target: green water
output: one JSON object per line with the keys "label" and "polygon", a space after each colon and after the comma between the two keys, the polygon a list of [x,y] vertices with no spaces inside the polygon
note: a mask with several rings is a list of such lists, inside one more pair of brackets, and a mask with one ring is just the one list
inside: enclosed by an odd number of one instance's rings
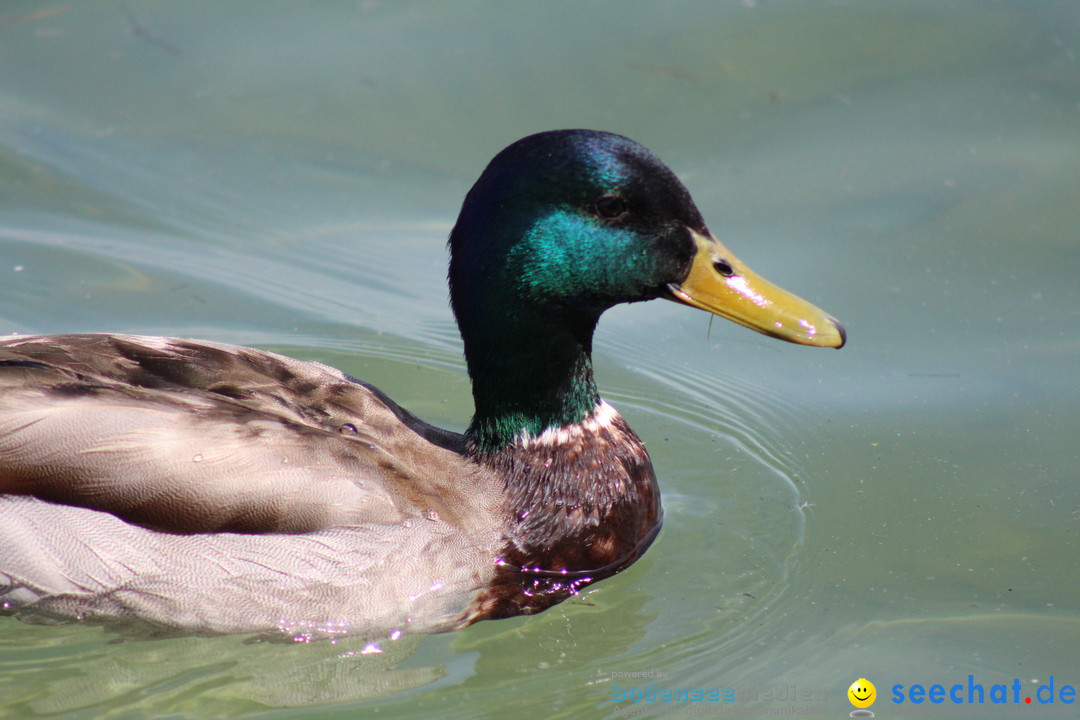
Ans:
{"label": "green water", "polygon": [[[358,643],[252,644],[239,637],[122,642],[96,628],[28,626],[0,617],[0,717],[566,717],[776,715],[847,717],[847,685],[864,676],[878,685],[877,714],[1016,716],[1017,705],[893,704],[892,686],[1021,683],[1036,713],[1067,718],[1077,705],[1040,705],[1037,688],[1080,684],[1080,380],[1080,6],[1073,2],[514,2],[7,2],[0,5],[0,332],[115,331],[188,336],[253,345],[329,363],[376,384],[432,423],[463,429],[472,403],[445,290],[445,239],[462,197],[490,156],[534,130],[581,126],[626,133],[660,154],[685,181],[714,232],[757,271],[839,316],[850,335],[841,353],[784,345],[668,302],[619,308],[603,318],[596,345],[599,384],[650,447],[664,491],[666,529],[642,562],[547,613],[374,648]],[[656,687],[732,690],[731,702],[616,701],[619,691],[646,693]]]}

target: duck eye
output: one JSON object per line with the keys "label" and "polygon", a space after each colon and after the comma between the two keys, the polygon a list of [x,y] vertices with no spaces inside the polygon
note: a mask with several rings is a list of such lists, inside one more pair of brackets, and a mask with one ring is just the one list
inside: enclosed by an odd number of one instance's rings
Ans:
{"label": "duck eye", "polygon": [[612,194],[601,196],[596,203],[596,210],[599,216],[608,219],[613,219],[625,214],[628,210],[628,205],[625,199],[621,196]]}
{"label": "duck eye", "polygon": [[734,275],[735,271],[728,261],[721,259],[713,261],[713,269],[719,274],[724,277],[730,277]]}

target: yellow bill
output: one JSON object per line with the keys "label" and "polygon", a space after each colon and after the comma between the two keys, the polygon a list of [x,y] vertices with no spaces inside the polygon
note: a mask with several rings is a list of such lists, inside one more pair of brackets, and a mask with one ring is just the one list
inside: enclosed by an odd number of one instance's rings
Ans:
{"label": "yellow bill", "polygon": [[812,304],[756,275],[734,256],[712,235],[704,235],[691,231],[697,244],[697,253],[688,277],[682,282],[668,284],[671,299],[705,310],[767,335],[791,342],[810,346],[840,348],[846,342],[846,334],[839,322]]}

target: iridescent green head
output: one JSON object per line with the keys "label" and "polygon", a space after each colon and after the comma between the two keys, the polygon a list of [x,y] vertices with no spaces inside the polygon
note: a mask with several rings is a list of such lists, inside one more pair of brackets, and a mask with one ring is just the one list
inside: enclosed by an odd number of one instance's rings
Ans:
{"label": "iridescent green head", "polygon": [[451,301],[463,338],[477,410],[468,434],[482,451],[493,451],[524,433],[535,435],[547,427],[579,421],[599,403],[590,359],[593,330],[601,313],[615,304],[664,297],[707,309],[774,336],[808,344],[837,346],[843,342],[837,324],[814,307],[775,288],[781,296],[778,303],[745,286],[756,279],[711,236],[685,187],[653,153],[622,135],[585,130],[564,130],[531,135],[507,147],[494,158],[468,194],[449,241]]}

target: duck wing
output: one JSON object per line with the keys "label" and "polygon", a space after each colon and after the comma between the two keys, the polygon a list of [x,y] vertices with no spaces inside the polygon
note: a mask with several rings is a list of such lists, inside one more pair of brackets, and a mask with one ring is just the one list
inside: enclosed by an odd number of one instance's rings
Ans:
{"label": "duck wing", "polygon": [[464,437],[423,423],[374,388],[329,367],[258,350],[210,342],[125,335],[14,336],[0,340],[0,494],[32,496],[46,501],[108,512],[134,525],[174,533],[302,533],[369,523],[398,523],[410,517],[436,518],[458,527],[469,526],[473,501],[491,481],[464,454]]}

